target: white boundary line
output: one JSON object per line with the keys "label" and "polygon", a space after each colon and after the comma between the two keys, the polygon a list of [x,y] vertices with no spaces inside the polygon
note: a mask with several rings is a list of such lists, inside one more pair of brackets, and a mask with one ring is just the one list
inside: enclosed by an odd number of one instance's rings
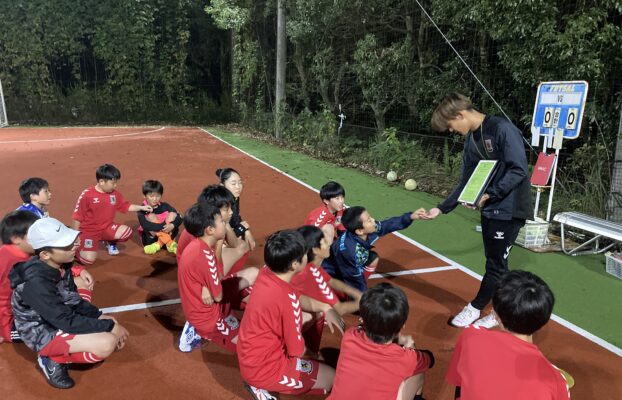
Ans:
{"label": "white boundary line", "polygon": [[[566,320],[554,314],[551,317],[551,319],[570,330],[582,336],[588,340],[604,348],[621,357],[622,357],[622,349],[589,332]],[[462,265],[440,254],[412,239],[398,232],[393,233],[393,234],[422,249],[440,259],[446,262],[451,266],[456,268],[470,276],[481,281],[483,277]],[[316,193],[320,192],[306,183],[286,173],[251,154],[235,146],[221,138],[209,132],[203,128],[199,127],[199,129],[214,138],[222,142],[270,168],[279,173],[291,179]]]}
{"label": "white boundary line", "polygon": [[42,139],[24,140],[0,141],[0,144],[27,143],[57,142],[68,141],[74,141],[87,140],[109,138],[113,138],[134,136],[162,131],[167,128],[163,126],[154,130],[146,131],[129,133],[108,135],[102,136],[91,136],[68,138]]}
{"label": "white boundary line", "polygon": [[436,267],[415,269],[398,271],[395,272],[379,273],[369,276],[369,279],[385,278],[390,277],[395,277],[409,275],[439,272],[458,269],[454,266],[442,266],[440,267]]}

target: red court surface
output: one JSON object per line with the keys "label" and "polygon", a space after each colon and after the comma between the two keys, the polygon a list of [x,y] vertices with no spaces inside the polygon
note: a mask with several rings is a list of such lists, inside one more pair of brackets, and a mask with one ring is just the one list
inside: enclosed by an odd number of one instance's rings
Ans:
{"label": "red court surface", "polygon": [[[202,188],[217,181],[214,170],[231,165],[241,173],[245,184],[241,203],[242,215],[251,225],[259,246],[251,255],[249,265],[261,265],[265,237],[275,230],[300,226],[307,212],[319,204],[319,195],[284,175],[226,145],[197,128],[132,127],[128,128],[84,128],[26,129],[10,128],[0,130],[0,173],[4,188],[0,203],[2,215],[20,205],[17,186],[25,177],[40,176],[49,181],[52,194],[50,214],[68,224],[77,198],[83,189],[95,183],[95,168],[104,163],[112,163],[122,171],[118,188],[128,200],[137,203],[142,200],[141,185],[145,179],[158,179],[165,185],[164,199],[182,212],[191,205]],[[72,367],[71,376],[78,382],[74,389],[63,391],[50,388],[35,363],[35,354],[23,345],[0,344],[0,391],[2,399],[149,398],[157,399],[182,398],[237,399],[248,397],[242,386],[235,357],[207,343],[189,355],[179,352],[176,345],[184,320],[180,305],[170,305],[114,314],[132,335],[125,349],[95,367]],[[461,271],[455,269],[388,278],[405,290],[410,300],[411,312],[407,327],[419,347],[433,350],[438,362],[428,374],[424,395],[428,399],[453,399],[453,389],[442,381],[459,331],[447,325],[448,318],[468,301],[478,287],[478,282]],[[102,251],[98,260],[90,269],[96,280],[93,302],[101,308],[178,299],[175,258],[161,251],[156,257],[144,255],[136,234],[130,242],[120,245],[121,255],[112,258]],[[616,378],[622,370],[621,358],[554,322],[550,322],[535,338],[535,342],[550,360],[573,375],[577,383],[570,393],[577,399],[622,399],[622,382]],[[380,240],[377,247],[381,260],[379,272],[389,272],[446,266],[445,262],[391,234]],[[340,337],[325,330],[323,346],[337,349]],[[136,215],[118,215],[116,221],[137,227]],[[355,317],[347,317],[348,327],[357,323]]]}

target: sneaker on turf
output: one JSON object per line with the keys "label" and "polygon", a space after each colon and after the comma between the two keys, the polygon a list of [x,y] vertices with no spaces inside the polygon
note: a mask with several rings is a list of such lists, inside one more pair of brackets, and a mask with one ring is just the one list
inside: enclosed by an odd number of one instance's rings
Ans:
{"label": "sneaker on turf", "polygon": [[120,253],[116,245],[116,243],[112,242],[106,242],[106,245],[108,252],[109,255],[114,256],[118,255]]}
{"label": "sneaker on turf", "polygon": [[186,321],[181,334],[179,341],[179,350],[183,352],[190,352],[201,344],[201,336],[197,334],[194,327],[187,321]]}
{"label": "sneaker on turf", "polygon": [[44,374],[49,384],[55,388],[64,389],[72,388],[75,384],[74,380],[69,375],[67,369],[67,365],[57,363],[48,357],[40,356],[38,358],[38,363]]}
{"label": "sneaker on turf", "polygon": [[460,313],[453,317],[451,321],[451,325],[461,328],[465,327],[471,324],[475,321],[480,318],[480,310],[476,309],[469,303],[463,309]]}
{"label": "sneaker on turf", "polygon": [[485,328],[490,329],[498,325],[499,324],[494,314],[495,313],[490,313],[484,317],[479,319],[473,323],[473,326],[477,327],[481,327]]}
{"label": "sneaker on turf", "polygon": [[158,242],[154,242],[154,243],[144,246],[144,253],[150,255],[156,254],[161,248],[160,244]]}
{"label": "sneaker on turf", "polygon": [[245,382],[244,381],[244,386],[247,391],[251,394],[254,400],[277,400],[277,397],[273,396],[270,392],[264,389],[257,388]]}
{"label": "sneaker on turf", "polygon": [[170,242],[166,244],[166,248],[169,253],[176,254],[177,252],[178,245],[176,241],[170,241]]}

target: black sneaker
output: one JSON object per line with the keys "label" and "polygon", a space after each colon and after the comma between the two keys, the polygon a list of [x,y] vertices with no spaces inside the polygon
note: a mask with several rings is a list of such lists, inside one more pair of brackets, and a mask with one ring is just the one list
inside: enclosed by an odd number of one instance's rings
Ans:
{"label": "black sneaker", "polygon": [[63,389],[67,389],[72,388],[75,384],[74,380],[69,375],[67,369],[67,365],[57,363],[49,358],[50,357],[38,356],[38,363],[50,385],[56,388]]}

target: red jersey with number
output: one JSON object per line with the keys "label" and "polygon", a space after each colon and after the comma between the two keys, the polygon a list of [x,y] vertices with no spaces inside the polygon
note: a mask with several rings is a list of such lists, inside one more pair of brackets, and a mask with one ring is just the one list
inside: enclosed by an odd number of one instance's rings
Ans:
{"label": "red jersey with number", "polygon": [[176,257],[178,264],[179,264],[182,254],[189,243],[191,243],[197,237],[192,236],[188,231],[184,229],[181,233],[177,242],[178,244],[176,255]]}
{"label": "red jersey with number", "polygon": [[8,275],[13,266],[17,263],[27,261],[30,256],[15,245],[6,244],[0,247],[0,335],[6,342],[11,341],[11,328],[14,319],[11,304],[11,299],[12,291]]}
{"label": "red jersey with number", "polygon": [[331,213],[327,206],[325,205],[312,210],[309,214],[305,220],[304,224],[314,226],[321,228],[326,225],[330,224],[334,226],[337,234],[337,231],[341,232],[345,231],[345,227],[341,224],[341,220],[344,210],[345,209],[340,210],[335,214]]}
{"label": "red jersey with number", "polygon": [[500,399],[513,400],[568,400],[570,396],[565,380],[559,371],[545,358],[536,345],[524,341],[507,332],[469,326],[462,331],[455,347],[446,377],[450,384],[461,387],[461,400],[496,400]]}
{"label": "red jersey with number", "polygon": [[291,283],[301,294],[310,297],[323,303],[327,303],[333,307],[339,300],[329,284],[329,282],[332,278],[320,265],[319,267],[312,263],[308,263],[303,271],[297,274],[292,278]]}
{"label": "red jersey with number", "polygon": [[244,380],[256,387],[273,384],[282,378],[288,371],[288,357],[301,357],[305,349],[304,340],[302,336],[302,311],[300,303],[298,290],[290,284],[282,280],[268,268],[264,266],[261,270],[253,286],[253,291],[241,322],[237,346],[240,372]]}
{"label": "red jersey with number", "polygon": [[202,302],[201,291],[203,286],[207,287],[212,297],[216,298],[222,294],[222,288],[221,279],[224,273],[222,262],[216,258],[215,252],[202,240],[197,238],[187,245],[178,267],[178,285],[182,308],[187,319],[193,326],[212,327],[215,332],[218,319],[229,314],[229,304],[224,302],[207,305]]}
{"label": "red jersey with number", "polygon": [[356,327],[347,330],[342,339],[340,353],[331,394],[328,398],[335,400],[364,399],[395,400],[400,385],[405,379],[428,370],[431,363],[430,355],[415,349],[405,348],[397,344],[378,344],[369,339],[362,328]]}
{"label": "red jersey with number", "polygon": [[84,190],[78,198],[72,217],[75,220],[80,222],[80,231],[87,232],[98,232],[103,231],[114,222],[114,216],[117,211],[124,213],[128,212],[131,203],[127,202],[119,191],[115,190],[109,193],[104,193],[98,192],[94,185]]}

